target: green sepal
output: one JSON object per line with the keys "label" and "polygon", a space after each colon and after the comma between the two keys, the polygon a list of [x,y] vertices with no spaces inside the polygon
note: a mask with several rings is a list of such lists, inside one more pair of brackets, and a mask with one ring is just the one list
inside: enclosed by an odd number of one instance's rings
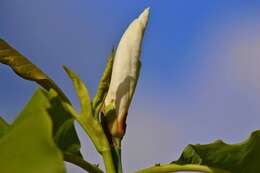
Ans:
{"label": "green sepal", "polygon": [[113,123],[115,120],[117,116],[116,113],[116,108],[115,101],[113,100],[106,106],[104,106],[103,113],[107,123]]}
{"label": "green sepal", "polygon": [[111,53],[108,58],[106,66],[100,81],[99,82],[98,88],[96,92],[96,95],[94,96],[92,106],[93,104],[94,115],[97,120],[99,118],[99,114],[108,91],[110,83],[112,71],[113,66],[113,62],[115,54],[115,49],[113,48]]}

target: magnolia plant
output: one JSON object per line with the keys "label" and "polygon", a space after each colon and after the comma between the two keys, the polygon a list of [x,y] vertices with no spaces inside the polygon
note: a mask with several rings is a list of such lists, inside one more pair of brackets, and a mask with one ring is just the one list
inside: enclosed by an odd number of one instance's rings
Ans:
{"label": "magnolia plant", "polygon": [[[8,124],[3,118],[0,118],[0,173],[65,173],[64,161],[72,163],[91,173],[123,173],[121,157],[121,142],[126,132],[126,123],[128,111],[138,80],[141,65],[140,58],[142,41],[149,17],[149,9],[145,9],[140,16],[131,23],[123,35],[116,49],[113,49],[108,59],[106,67],[100,81],[96,94],[92,100],[90,97],[87,88],[81,79],[71,70],[67,66],[62,66],[72,81],[80,102],[80,112],[77,112],[67,96],[59,87],[56,83],[35,65],[3,40],[0,40],[0,63],[5,64],[12,68],[15,73],[24,79],[36,82],[40,87],[35,92],[30,100],[12,124]],[[138,173],[164,173],[182,171],[197,171],[211,173],[260,173],[260,167],[258,163],[260,160],[260,132],[259,130],[252,133],[249,139],[241,143],[229,145],[220,140],[204,145],[188,145],[178,160],[165,164],[158,163],[150,167],[135,172]],[[80,151],[81,145],[74,126],[74,121],[77,121],[91,140],[96,149],[103,159],[105,167],[105,172],[96,164],[91,163],[84,158]]]}

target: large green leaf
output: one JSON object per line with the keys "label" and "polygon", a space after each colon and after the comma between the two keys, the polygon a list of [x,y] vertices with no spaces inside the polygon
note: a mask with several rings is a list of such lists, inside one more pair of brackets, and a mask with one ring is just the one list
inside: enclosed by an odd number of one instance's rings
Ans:
{"label": "large green leaf", "polygon": [[66,102],[70,105],[70,102],[61,89],[57,86],[53,80],[49,78],[46,74],[35,65],[29,61],[26,57],[21,54],[9,45],[4,40],[0,39],[0,62],[9,66],[14,70],[16,74],[25,79],[37,82],[41,86],[48,91],[52,93],[58,93],[51,97],[50,97],[45,94],[50,101],[51,105],[49,109],[49,115],[51,116],[53,123],[53,133],[55,141],[62,150],[64,154],[74,154],[81,157],[80,150],[80,143],[77,135],[75,129],[72,118],[71,114],[64,109],[61,102]]}
{"label": "large green leaf", "polygon": [[9,125],[1,116],[0,118],[0,138],[5,134],[9,126]]}
{"label": "large green leaf", "polygon": [[203,145],[199,144],[193,145],[191,144],[186,147],[178,160],[174,161],[169,164],[157,164],[151,167],[136,171],[136,173],[168,173],[182,171],[196,171],[210,173],[260,173],[260,163],[259,165],[260,157],[260,129],[252,133],[248,139],[240,143],[236,144],[227,144],[220,140],[218,140],[210,144],[205,144]]}
{"label": "large green leaf", "polygon": [[52,122],[48,114],[47,110],[50,106],[50,102],[46,97],[41,90],[38,90],[30,101],[14,122],[8,129],[7,133],[0,139],[0,172],[3,173],[64,173],[65,171],[63,159],[62,154],[58,148],[57,148],[52,136]]}
{"label": "large green leaf", "polygon": [[198,144],[194,145],[188,145],[184,150],[181,156],[178,160],[173,162],[174,163],[182,165],[185,164],[194,164],[205,165],[223,169],[229,171],[233,173],[259,173],[260,171],[260,129],[251,134],[249,139],[241,143],[235,144],[227,144],[220,140],[215,141],[214,143],[203,145]]}

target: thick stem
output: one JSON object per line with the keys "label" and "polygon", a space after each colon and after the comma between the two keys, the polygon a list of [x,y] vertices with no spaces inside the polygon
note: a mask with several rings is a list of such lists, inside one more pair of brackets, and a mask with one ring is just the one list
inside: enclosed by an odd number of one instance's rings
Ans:
{"label": "thick stem", "polygon": [[103,158],[106,170],[106,173],[116,173],[115,164],[114,166],[114,161],[113,159],[111,150],[105,150],[107,151],[102,151],[101,154]]}
{"label": "thick stem", "polygon": [[197,171],[207,173],[231,173],[231,172],[221,169],[210,167],[202,165],[188,164],[184,165],[172,164],[168,164],[166,165],[158,165],[148,168],[135,172],[136,173],[168,173],[182,171]]}
{"label": "thick stem", "polygon": [[[95,140],[99,137],[100,140],[101,136],[100,136],[93,134],[93,129],[94,128],[88,128],[86,124],[80,117],[71,105],[64,103],[64,107],[68,109],[68,110],[78,122],[86,133],[90,138],[95,146],[97,151],[102,155],[104,162],[106,170],[106,173],[116,173],[116,171],[112,154],[111,149],[111,147],[110,147],[106,137],[105,134],[102,136],[103,141],[100,141],[102,142]],[[101,148],[99,147],[102,146]],[[103,148],[105,147],[106,149]],[[90,131],[91,129],[92,131]],[[101,143],[103,144],[100,144]]]}

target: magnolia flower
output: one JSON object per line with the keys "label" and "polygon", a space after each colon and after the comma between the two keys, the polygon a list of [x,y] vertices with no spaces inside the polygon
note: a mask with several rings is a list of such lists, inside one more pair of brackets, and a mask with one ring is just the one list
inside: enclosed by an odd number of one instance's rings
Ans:
{"label": "magnolia flower", "polygon": [[125,130],[125,123],[128,111],[129,106],[131,102],[135,89],[139,74],[140,66],[140,58],[141,46],[144,33],[145,29],[147,25],[149,14],[149,7],[143,11],[143,13],[130,24],[120,40],[118,47],[115,54],[113,65],[111,80],[108,92],[104,102],[104,109],[108,108],[110,104],[114,106],[115,112],[115,117],[111,123],[108,123],[108,127],[112,136],[123,137]]}

